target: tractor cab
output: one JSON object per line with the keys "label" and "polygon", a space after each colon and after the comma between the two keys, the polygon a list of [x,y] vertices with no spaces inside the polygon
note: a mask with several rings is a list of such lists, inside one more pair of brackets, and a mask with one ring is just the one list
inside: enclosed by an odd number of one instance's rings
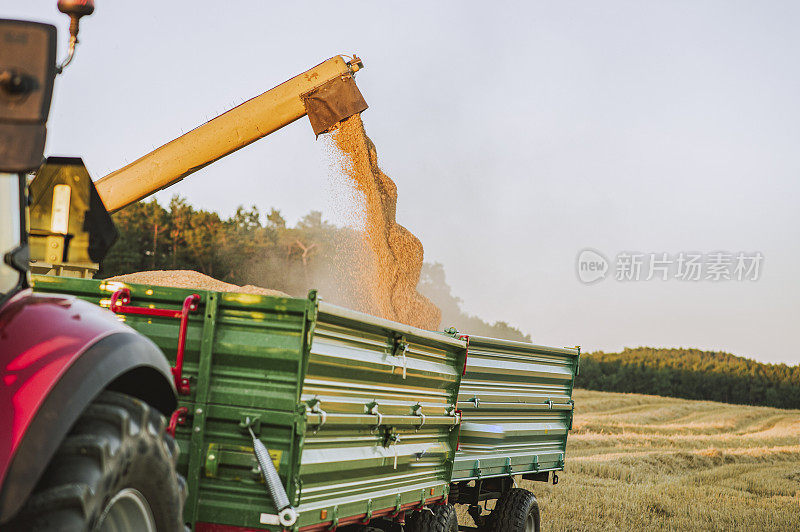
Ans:
{"label": "tractor cab", "polygon": [[[49,158],[42,164],[47,122],[56,77],[74,58],[80,18],[93,12],[93,3],[88,0],[62,0],[57,7],[71,19],[68,56],[58,64],[56,60],[56,28],[48,24],[16,20],[0,20],[0,117],[0,304],[28,284],[28,271],[69,276],[90,277],[97,269],[97,264],[113,243],[117,234],[82,161],[78,158]],[[29,183],[31,173],[36,171],[36,177]]]}
{"label": "tractor cab", "polygon": [[27,286],[27,272],[68,277],[90,278],[97,272],[99,263],[116,240],[118,233],[96,190],[87,170],[80,158],[60,157],[49,157],[29,184],[26,174],[0,173],[0,248],[0,302],[17,290]]}

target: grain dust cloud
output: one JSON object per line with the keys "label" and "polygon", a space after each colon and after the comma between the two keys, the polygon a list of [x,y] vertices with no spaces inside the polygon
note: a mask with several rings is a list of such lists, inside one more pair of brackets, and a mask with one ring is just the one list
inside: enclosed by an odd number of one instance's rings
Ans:
{"label": "grain dust cloud", "polygon": [[441,313],[437,306],[417,291],[423,260],[423,247],[419,239],[396,221],[397,186],[378,166],[376,147],[366,134],[360,113],[340,123],[329,135],[335,151],[333,155],[337,160],[338,170],[356,193],[354,197],[361,207],[353,214],[361,236],[360,249],[353,253],[346,267],[352,271],[345,277],[357,285],[358,300],[351,302],[356,309],[387,319],[430,330],[439,329]]}

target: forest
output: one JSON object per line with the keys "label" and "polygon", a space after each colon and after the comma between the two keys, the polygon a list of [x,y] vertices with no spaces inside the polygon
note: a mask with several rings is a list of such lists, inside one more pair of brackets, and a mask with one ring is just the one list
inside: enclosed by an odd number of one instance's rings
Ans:
{"label": "forest", "polygon": [[647,394],[739,404],[771,406],[782,408],[800,408],[800,365],[768,364],[722,352],[703,351],[696,349],[639,347],[626,349],[617,353],[596,352],[582,355],[579,375],[576,380],[576,386],[595,390]]}

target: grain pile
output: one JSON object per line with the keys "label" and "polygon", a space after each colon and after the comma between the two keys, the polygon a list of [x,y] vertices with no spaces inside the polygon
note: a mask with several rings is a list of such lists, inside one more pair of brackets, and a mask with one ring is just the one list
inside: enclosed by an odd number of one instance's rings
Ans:
{"label": "grain pile", "polygon": [[263,288],[251,285],[240,286],[220,281],[196,271],[186,270],[157,270],[155,271],[145,271],[122,275],[110,278],[107,280],[139,284],[146,284],[158,286],[195,289],[223,292],[244,293],[280,297],[292,297],[281,291]]}
{"label": "grain pile", "polygon": [[430,330],[438,329],[441,319],[441,312],[433,303],[417,291],[423,259],[423,247],[420,241],[405,228],[396,222],[397,186],[378,166],[376,148],[366,133],[359,113],[340,123],[330,134],[334,145],[341,155],[341,171],[363,199],[363,241],[366,254],[353,265],[356,269],[354,280],[363,288],[359,309],[387,319]]}

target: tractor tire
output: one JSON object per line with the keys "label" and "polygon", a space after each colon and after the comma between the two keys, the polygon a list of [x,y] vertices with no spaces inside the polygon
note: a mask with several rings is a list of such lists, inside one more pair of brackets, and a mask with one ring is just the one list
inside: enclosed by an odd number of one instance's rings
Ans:
{"label": "tractor tire", "polygon": [[535,495],[529,491],[519,488],[512,488],[501,497],[487,520],[488,529],[493,532],[540,532],[540,510]]}
{"label": "tractor tire", "polygon": [[455,507],[450,503],[445,505],[439,505],[430,507],[430,511],[426,509],[416,512],[407,520],[405,530],[408,532],[458,532],[458,522]]}
{"label": "tractor tire", "polygon": [[3,530],[49,531],[136,532],[156,531],[161,532],[184,531],[183,508],[186,495],[186,482],[175,470],[179,451],[174,439],[165,432],[166,423],[162,415],[142,401],[125,394],[107,391],[100,394],[83,412],[59,447],[33,492],[18,515]]}

